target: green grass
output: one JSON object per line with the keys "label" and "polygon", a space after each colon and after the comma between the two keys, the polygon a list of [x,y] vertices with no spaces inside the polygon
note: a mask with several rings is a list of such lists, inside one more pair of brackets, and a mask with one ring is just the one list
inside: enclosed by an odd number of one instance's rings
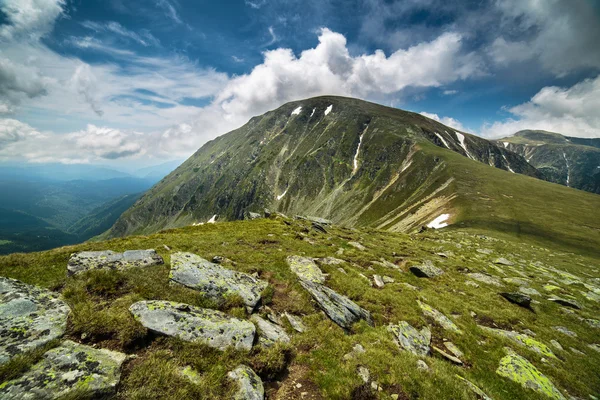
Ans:
{"label": "green grass", "polygon": [[[466,377],[495,399],[543,399],[540,395],[498,376],[495,371],[507,345],[531,361],[564,392],[583,398],[600,392],[600,355],[586,345],[598,342],[598,332],[578,318],[598,318],[600,306],[582,295],[587,289],[580,283],[564,284],[560,274],[549,269],[568,272],[589,283],[600,276],[597,255],[567,245],[578,242],[579,233],[567,232],[570,237],[561,247],[544,247],[531,235],[514,236],[510,230],[500,234],[474,226],[408,235],[377,230],[329,227],[327,234],[316,233],[306,222],[294,221],[289,226],[279,219],[210,224],[164,231],[150,236],[135,236],[55,249],[45,252],[0,257],[0,275],[59,290],[72,309],[67,336],[76,341],[137,355],[124,366],[118,393],[119,399],[228,398],[234,389],[226,377],[227,373],[241,363],[251,366],[264,380],[270,398],[285,398],[285,393],[304,391],[329,399],[347,399],[369,391],[357,375],[357,368],[364,365],[382,388],[373,398],[390,399],[392,394],[424,399],[442,398],[467,399],[475,398],[456,374]],[[130,316],[128,306],[141,299],[164,299],[218,309],[237,317],[249,317],[237,298],[215,304],[194,291],[168,283],[169,253],[177,251],[190,251],[208,259],[216,255],[227,257],[236,263],[231,268],[258,275],[271,284],[264,294],[268,307],[278,313],[286,311],[302,317],[308,331],[300,334],[283,324],[293,340],[289,345],[263,350],[256,346],[248,353],[230,350],[222,352],[207,347],[149,333]],[[348,335],[319,311],[285,263],[286,256],[291,254],[318,257],[332,256],[346,260],[341,273],[336,265],[321,267],[329,276],[327,285],[371,312],[376,327],[359,322]],[[110,249],[116,251],[153,248],[165,259],[165,265],[124,272],[96,271],[67,279],[66,266],[70,254],[75,251]],[[438,347],[444,338],[452,340],[465,354],[466,367],[458,367],[434,354],[424,358],[430,369],[428,373],[415,368],[418,358],[398,349],[385,325],[405,320],[419,328],[429,324]],[[504,277],[490,262],[497,257],[507,257],[530,281],[530,286],[544,295],[535,306],[535,313],[508,303],[498,292],[516,290],[516,286],[507,284],[501,289],[481,284],[478,288],[467,285],[465,272],[485,272]],[[535,339],[548,345],[551,339],[558,340],[566,350],[556,352],[559,360],[543,362],[538,354],[491,335],[476,327],[478,322],[517,330],[530,329],[537,334]],[[558,283],[560,296],[572,296],[585,307],[574,315],[563,312],[560,306],[545,300],[544,285],[551,281]],[[424,301],[453,320],[464,333],[447,333],[425,318],[417,305],[417,300]],[[408,266],[431,260],[446,273],[432,280],[420,279],[408,272]],[[397,282],[376,290],[359,273],[370,277],[377,274],[391,276]],[[196,385],[183,378],[180,370],[189,365],[199,372],[200,380]],[[342,358],[357,343],[362,344],[367,351],[347,361]],[[36,354],[17,360],[21,372],[40,356]],[[560,325],[575,331],[579,337],[570,338],[551,328]],[[382,258],[400,265],[401,271],[371,263]],[[348,241],[357,241],[368,247],[365,252],[347,245]],[[501,267],[507,277],[520,277],[514,268]],[[418,292],[402,286],[401,281],[419,287]],[[455,253],[447,259],[435,254],[442,251]],[[491,249],[494,254],[486,255],[476,252],[481,248]],[[579,356],[568,350],[572,346],[587,355]],[[302,382],[302,388],[293,390],[291,382]],[[536,264],[549,268],[542,272]]]}

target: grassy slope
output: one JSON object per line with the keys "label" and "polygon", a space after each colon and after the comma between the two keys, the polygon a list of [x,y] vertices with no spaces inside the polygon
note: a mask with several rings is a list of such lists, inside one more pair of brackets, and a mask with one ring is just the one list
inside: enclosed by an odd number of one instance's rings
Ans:
{"label": "grassy slope", "polygon": [[[597,258],[541,248],[522,238],[506,237],[502,240],[452,230],[429,232],[412,236],[376,230],[333,227],[328,234],[317,234],[303,222],[294,221],[288,226],[278,219],[221,223],[166,231],[148,236],[137,236],[61,248],[41,253],[0,256],[0,274],[61,291],[73,310],[67,333],[73,340],[137,354],[137,358],[125,364],[118,398],[225,398],[231,389],[225,373],[242,361],[255,368],[265,381],[271,398],[295,398],[303,390],[315,398],[340,399],[350,398],[361,390],[356,370],[359,365],[366,366],[384,390],[377,395],[382,399],[389,399],[391,394],[403,393],[409,398],[433,399],[438,398],[475,399],[454,374],[464,376],[481,387],[494,399],[540,399],[545,398],[494,374],[505,346],[510,346],[529,359],[560,388],[582,398],[600,392],[600,355],[585,344],[597,342],[597,331],[576,319],[598,317],[600,305],[582,297],[582,284],[566,285],[559,273],[535,269],[534,262],[568,272],[590,282],[591,276],[600,277]],[[141,299],[168,299],[206,307],[216,307],[238,317],[245,317],[245,309],[234,299],[218,306],[193,291],[168,284],[169,252],[162,245],[167,245],[174,251],[191,251],[209,259],[218,254],[236,262],[235,269],[251,273],[256,272],[271,283],[266,295],[269,307],[277,312],[287,311],[301,316],[310,329],[301,335],[286,327],[293,339],[291,344],[264,351],[256,349],[247,354],[231,351],[223,353],[200,346],[148,334],[126,311],[130,304]],[[335,265],[322,267],[330,276],[327,285],[352,299],[372,313],[376,328],[360,323],[349,336],[317,310],[283,261],[290,253],[314,257],[335,256],[350,262],[343,266],[348,275],[342,274]],[[418,328],[428,323],[417,307],[416,299],[421,299],[453,319],[465,333],[460,335],[443,332],[433,324],[433,341],[439,345],[443,337],[450,339],[465,352],[468,367],[457,367],[436,356],[425,357],[430,373],[415,369],[416,357],[398,350],[384,326],[405,319]],[[585,308],[573,315],[562,312],[559,306],[541,298],[534,313],[508,303],[496,293],[501,290],[481,283],[479,289],[465,284],[465,271],[490,273],[501,276],[520,276],[505,266],[499,271],[492,267],[491,260],[499,256],[508,257],[531,281],[531,286],[547,296],[543,285],[555,280],[562,289],[552,294],[573,295]],[[168,265],[148,268],[143,271],[96,273],[66,279],[66,264],[71,251],[104,249],[123,250],[137,248],[156,248]],[[530,329],[537,334],[536,339],[547,344],[555,338],[567,349],[573,347],[587,354],[583,356],[568,351],[556,351],[560,360],[543,362],[539,355],[485,333],[476,326],[477,321],[517,330]],[[447,272],[434,280],[418,279],[411,274],[371,264],[381,258],[397,263],[404,272],[413,264],[431,260]],[[33,354],[0,370],[0,380],[14,376],[40,354]],[[176,370],[190,364],[202,374],[201,385],[195,386],[182,379]],[[397,281],[380,289],[373,288],[359,273],[370,277],[376,273],[393,277]],[[347,361],[342,358],[357,343],[364,345],[366,353]],[[578,338],[568,337],[551,329],[559,324],[578,333]],[[357,251],[346,243],[353,239],[368,247],[366,252]],[[410,290],[398,282],[405,282],[420,287],[419,291]],[[435,255],[439,251],[454,252],[448,259]],[[486,255],[476,252],[480,248],[492,249],[494,254]],[[292,388],[292,382],[302,382],[302,389]],[[502,290],[515,290],[516,286],[508,285]],[[336,255],[339,248],[345,249],[343,255]],[[478,228],[477,233],[494,234]]]}

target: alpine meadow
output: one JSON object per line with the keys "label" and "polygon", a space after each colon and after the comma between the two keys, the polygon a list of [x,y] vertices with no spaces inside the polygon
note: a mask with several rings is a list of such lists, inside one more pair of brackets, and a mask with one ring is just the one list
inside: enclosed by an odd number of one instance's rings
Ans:
{"label": "alpine meadow", "polygon": [[235,0],[220,2],[181,0],[0,0],[0,399],[23,400],[125,399],[344,400],[533,399],[600,400],[600,46],[600,4],[593,0],[318,0]]}

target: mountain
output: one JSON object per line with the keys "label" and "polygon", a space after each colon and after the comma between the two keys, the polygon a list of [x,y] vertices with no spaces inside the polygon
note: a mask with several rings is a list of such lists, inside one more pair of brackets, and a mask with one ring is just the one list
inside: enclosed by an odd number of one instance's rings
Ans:
{"label": "mountain", "polygon": [[[178,168],[151,189],[125,213],[103,237],[116,237],[134,234],[144,234],[209,220],[215,215],[224,220],[242,219],[249,212],[267,208],[287,214],[317,215],[347,226],[359,226],[406,232],[415,231],[425,225],[437,223],[476,229],[492,226],[497,230],[580,246],[587,249],[593,249],[589,237],[599,237],[599,225],[590,222],[589,211],[600,207],[600,198],[539,180],[540,173],[521,156],[482,138],[457,131],[421,115],[354,99],[326,96],[289,103],[252,119],[245,125],[206,144]],[[581,228],[571,235],[564,235],[574,220]],[[566,212],[571,213],[569,222],[563,217]]]}
{"label": "mountain", "polygon": [[136,170],[133,174],[138,177],[143,178],[156,180],[157,182],[177,168],[185,160],[174,160],[152,166],[143,168]]}
{"label": "mountain", "polygon": [[132,176],[124,172],[115,170],[109,167],[92,165],[80,164],[75,165],[71,164],[37,164],[25,166],[6,164],[0,164],[0,179],[15,179],[31,181],[71,181],[76,180],[97,181],[110,179],[131,177]]}
{"label": "mountain", "polygon": [[512,136],[497,140],[498,144],[526,158],[529,163],[539,170],[545,180],[594,193],[600,194],[600,138],[590,139],[564,136],[557,133],[538,130],[524,130],[516,133]]}

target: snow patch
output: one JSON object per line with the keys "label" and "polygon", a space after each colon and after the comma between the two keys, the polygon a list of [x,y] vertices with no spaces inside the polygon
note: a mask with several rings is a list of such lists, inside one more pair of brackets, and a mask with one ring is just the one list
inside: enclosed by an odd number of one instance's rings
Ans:
{"label": "snow patch", "polygon": [[455,133],[460,143],[460,145],[463,149],[469,158],[474,159],[475,159],[470,153],[467,148],[465,142],[465,136],[460,133],[456,131],[455,132]]}
{"label": "snow patch", "polygon": [[427,228],[439,229],[448,226],[448,223],[446,222],[450,216],[450,214],[441,214],[441,215],[437,217],[427,225]]}
{"label": "snow patch", "polygon": [[288,189],[286,187],[286,190],[280,195],[276,196],[276,198],[278,201],[282,199],[286,194]]}
{"label": "snow patch", "polygon": [[441,140],[446,147],[446,148],[450,149],[449,145],[448,144],[446,141],[439,133],[435,132],[434,132],[437,137]]}
{"label": "snow patch", "polygon": [[207,223],[214,224],[216,222],[217,214],[215,214],[215,216],[214,214],[212,218],[211,216],[211,219],[207,221]]}
{"label": "snow patch", "polygon": [[504,154],[502,154],[502,156],[504,159],[507,165],[508,170],[512,173],[515,173],[515,171],[511,168],[508,160]]}
{"label": "snow patch", "polygon": [[359,138],[359,144],[358,144],[356,152],[353,159],[353,168],[352,175],[353,175],[357,172],[358,168],[358,158],[363,139],[364,136],[368,129],[368,124],[367,126]]}
{"label": "snow patch", "polygon": [[507,148],[509,144],[508,142],[503,142],[504,147]]}
{"label": "snow patch", "polygon": [[302,106],[300,106],[298,107],[292,111],[291,115],[289,116],[298,115],[299,115],[302,110]]}
{"label": "snow patch", "polygon": [[313,108],[313,109],[310,116],[311,118],[313,116],[316,110],[316,108]]}
{"label": "snow patch", "polygon": [[329,105],[325,111],[324,114],[327,115],[332,111],[333,105]]}
{"label": "snow patch", "polygon": [[566,183],[567,187],[570,187],[570,166],[567,158],[565,152],[563,152],[563,157],[565,161],[567,170],[567,174]]}

